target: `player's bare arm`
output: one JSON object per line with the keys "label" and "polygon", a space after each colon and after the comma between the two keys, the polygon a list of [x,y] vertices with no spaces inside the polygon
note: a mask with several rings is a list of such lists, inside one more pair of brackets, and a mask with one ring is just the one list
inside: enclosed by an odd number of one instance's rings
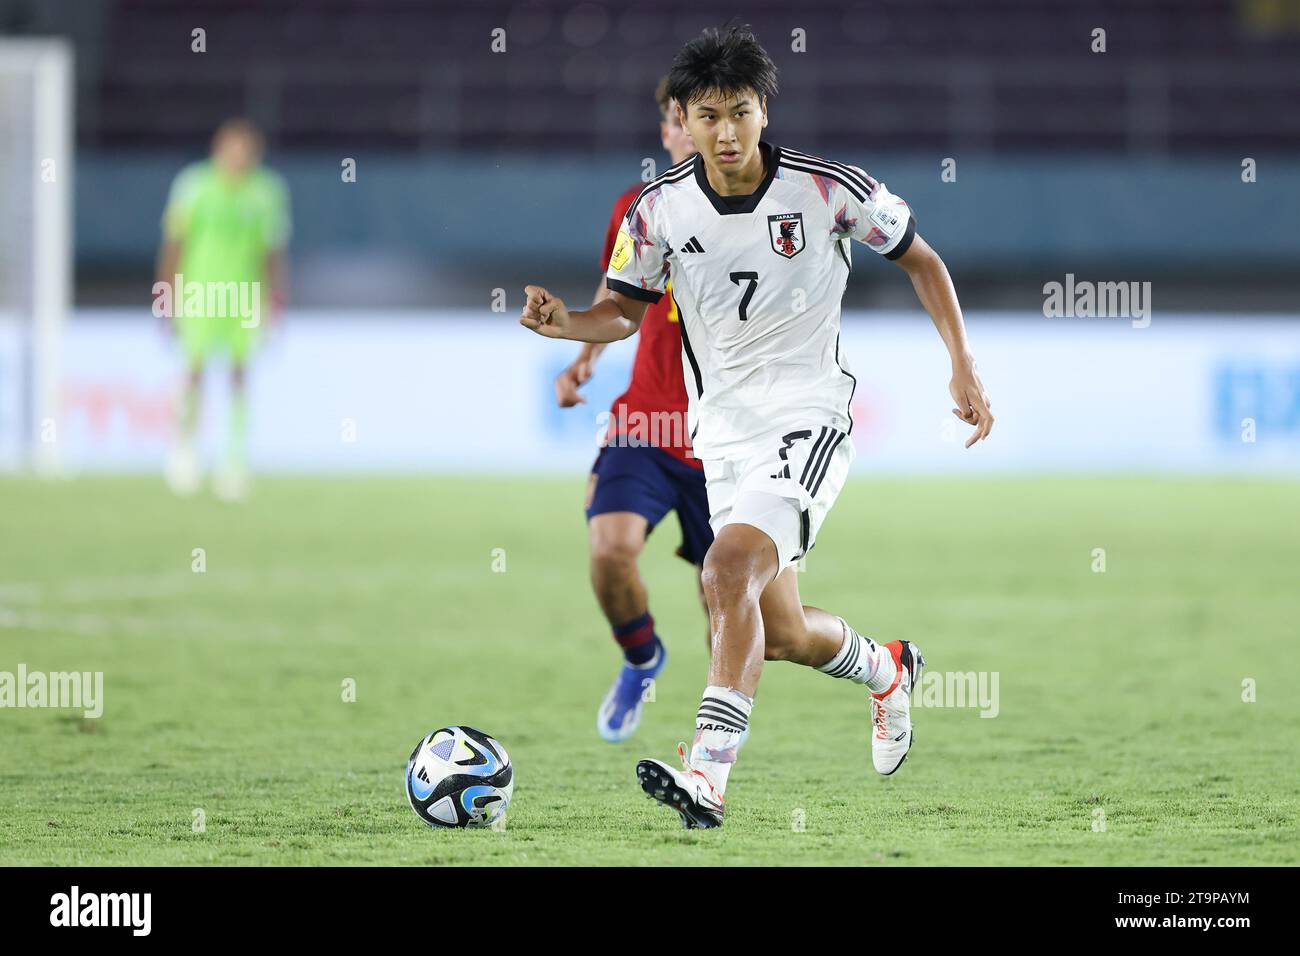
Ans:
{"label": "player's bare arm", "polygon": [[[565,408],[585,403],[586,399],[578,389],[591,379],[595,363],[606,347],[606,343],[585,343],[575,360],[558,375],[555,381],[555,387],[557,402],[560,407]],[[596,304],[611,294],[602,277],[593,297],[592,304]]]}
{"label": "player's bare arm", "polygon": [[545,337],[595,343],[608,343],[629,337],[637,331],[648,304],[615,292],[586,310],[570,312],[562,301],[541,286],[529,285],[525,287],[526,300],[519,323]]}
{"label": "player's bare arm", "polygon": [[930,316],[949,351],[953,372],[949,390],[957,406],[951,410],[961,420],[974,426],[975,430],[965,444],[966,448],[987,437],[991,430],[994,420],[990,411],[991,403],[977,373],[975,360],[969,348],[960,306],[949,273],[941,258],[918,234],[909,248],[896,262],[908,273],[919,300]]}

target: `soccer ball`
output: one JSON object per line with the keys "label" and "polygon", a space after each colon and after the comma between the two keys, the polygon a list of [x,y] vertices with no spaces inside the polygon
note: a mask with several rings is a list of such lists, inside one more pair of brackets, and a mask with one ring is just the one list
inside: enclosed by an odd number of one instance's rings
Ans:
{"label": "soccer ball", "polygon": [[513,792],[513,769],[505,749],[493,738],[474,728],[466,726],[450,726],[433,731],[424,738],[411,753],[406,772],[406,792],[413,810],[428,825],[438,827],[490,827],[502,818]]}

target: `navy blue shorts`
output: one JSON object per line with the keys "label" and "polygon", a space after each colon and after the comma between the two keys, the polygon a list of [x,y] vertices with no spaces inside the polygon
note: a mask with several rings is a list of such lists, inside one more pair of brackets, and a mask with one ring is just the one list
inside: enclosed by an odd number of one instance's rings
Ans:
{"label": "navy blue shorts", "polygon": [[704,473],[659,448],[648,446],[606,446],[601,449],[592,469],[586,518],[612,512],[632,512],[647,518],[647,536],[670,510],[676,510],[682,532],[682,542],[676,554],[694,564],[701,565],[713,539]]}

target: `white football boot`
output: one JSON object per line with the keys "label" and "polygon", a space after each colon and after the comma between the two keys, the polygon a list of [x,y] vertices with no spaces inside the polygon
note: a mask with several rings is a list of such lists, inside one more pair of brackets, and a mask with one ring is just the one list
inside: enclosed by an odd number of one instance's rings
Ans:
{"label": "white football boot", "polygon": [[677,811],[686,829],[722,827],[725,800],[704,773],[691,767],[687,757],[684,743],[678,743],[678,754],[684,769],[680,771],[661,761],[650,759],[639,760],[636,769],[638,780],[643,790],[654,799]]}
{"label": "white football boot", "polygon": [[213,475],[212,485],[215,496],[223,502],[236,503],[246,500],[249,495],[251,485],[248,473],[245,469],[235,466],[225,466],[216,471]]}
{"label": "white football boot", "polygon": [[164,473],[165,481],[172,492],[179,497],[188,497],[193,495],[201,488],[202,472],[197,455],[192,444],[187,441],[179,441],[170,453]]}
{"label": "white football boot", "polygon": [[888,642],[885,646],[893,658],[897,671],[893,684],[884,692],[870,694],[873,726],[872,749],[873,764],[877,772],[887,776],[894,773],[905,760],[913,740],[913,730],[910,715],[910,695],[921,679],[925,661],[918,647],[908,640]]}

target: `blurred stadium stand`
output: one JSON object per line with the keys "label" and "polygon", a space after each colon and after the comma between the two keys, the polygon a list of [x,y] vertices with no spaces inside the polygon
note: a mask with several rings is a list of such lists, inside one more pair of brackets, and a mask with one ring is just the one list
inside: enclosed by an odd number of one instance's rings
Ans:
{"label": "blurred stadium stand", "polygon": [[[0,25],[7,34],[68,35],[77,50],[77,252],[79,304],[145,300],[163,197],[178,166],[202,154],[215,124],[231,114],[248,114],[268,129],[270,163],[289,177],[296,215],[294,300],[302,304],[479,306],[497,288],[541,280],[582,296],[596,283],[596,251],[613,197],[640,176],[643,156],[663,163],[650,91],[682,41],[735,15],[753,26],[782,70],[782,93],[773,101],[769,139],[865,165],[917,208],[922,230],[948,258],[967,306],[1038,309],[1041,283],[1069,271],[1156,282],[1161,305],[1179,309],[1295,310],[1300,236],[1293,227],[1300,200],[1300,0],[997,0],[882,0],[870,3],[656,0],[653,4],[397,0],[0,0]],[[906,304],[907,284],[858,281],[850,283],[849,306]],[[1259,182],[1246,186],[1239,179],[1244,156],[1260,162]],[[340,183],[340,158],[358,159],[358,183]],[[940,182],[939,162],[957,158],[958,183]],[[207,53],[190,52],[190,31],[205,28]],[[495,27],[506,28],[507,54],[488,49]],[[1107,53],[1089,51],[1095,27],[1107,29]],[[789,51],[794,28],[806,30],[807,54]]]}

